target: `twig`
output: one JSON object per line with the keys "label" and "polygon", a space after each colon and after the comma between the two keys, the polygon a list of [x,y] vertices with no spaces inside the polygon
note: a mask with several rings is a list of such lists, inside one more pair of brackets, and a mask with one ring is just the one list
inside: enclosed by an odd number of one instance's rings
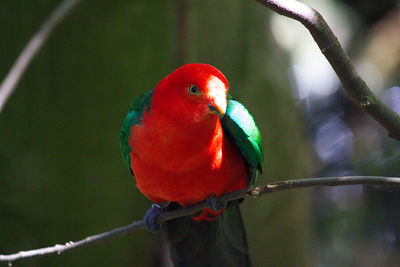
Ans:
{"label": "twig", "polygon": [[0,114],[3,109],[7,101],[16,88],[16,86],[29,65],[33,58],[41,48],[57,25],[67,16],[69,12],[75,5],[82,0],[65,0],[60,3],[43,24],[39,30],[31,39],[17,59],[7,75],[3,81],[0,87]]}
{"label": "twig", "polygon": [[294,0],[255,0],[281,15],[283,15],[301,22],[310,32],[314,40],[333,68],[340,80],[345,90],[358,105],[371,116],[387,130],[390,137],[400,141],[400,116],[377,98],[357,72],[332,31],[320,13],[304,4]]}
{"label": "twig", "polygon": [[102,243],[107,241],[115,237],[127,234],[139,229],[144,228],[144,222],[138,221],[125,226],[111,230],[111,231],[100,234],[87,237],[79,241],[73,242],[71,241],[67,242],[63,245],[57,244],[54,246],[37,249],[26,251],[21,251],[17,253],[13,254],[5,255],[0,255],[0,262],[12,262],[20,259],[46,255],[53,254],[61,254],[68,251],[78,249],[87,246],[91,244]]}
{"label": "twig", "polygon": [[[276,182],[254,188],[235,191],[224,195],[220,197],[220,201],[226,202],[247,197],[259,197],[268,194],[280,191],[298,188],[325,186],[361,185],[392,186],[400,186],[400,178],[394,177],[366,176],[350,176],[346,177],[336,177],[312,178],[297,180],[289,180]],[[14,254],[4,255],[0,255],[0,262],[12,262],[21,259],[47,255],[52,254],[59,254],[77,249],[98,243],[103,243],[113,238],[130,233],[136,230],[143,229],[145,225],[143,221],[136,221],[131,224],[101,234],[90,236],[76,242],[69,241],[63,245],[57,245],[50,247],[26,251],[22,251]],[[157,219],[157,223],[162,223],[179,217],[188,216],[198,211],[207,207],[207,202],[203,201],[195,205],[181,208],[161,214]]]}

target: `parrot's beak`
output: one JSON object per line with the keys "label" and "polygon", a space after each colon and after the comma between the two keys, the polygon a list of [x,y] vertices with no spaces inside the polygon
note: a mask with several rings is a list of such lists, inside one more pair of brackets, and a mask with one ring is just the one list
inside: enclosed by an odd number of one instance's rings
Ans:
{"label": "parrot's beak", "polygon": [[208,105],[210,113],[213,114],[219,115],[221,117],[225,114],[227,106],[227,101],[226,96],[227,88],[226,88],[224,83],[218,78],[214,76],[210,76],[210,78],[207,82],[207,96],[209,103]]}
{"label": "parrot's beak", "polygon": [[208,108],[209,106],[209,111],[211,114],[220,115],[218,116],[223,117],[225,115],[226,109],[226,101],[227,100],[223,99],[225,101],[220,101],[220,103],[215,103],[218,101],[213,101],[209,103]]}
{"label": "parrot's beak", "polygon": [[210,108],[210,113],[213,114],[221,116],[221,117],[224,116],[225,112],[222,109],[217,106],[215,106],[211,103],[209,104],[208,105],[209,110]]}

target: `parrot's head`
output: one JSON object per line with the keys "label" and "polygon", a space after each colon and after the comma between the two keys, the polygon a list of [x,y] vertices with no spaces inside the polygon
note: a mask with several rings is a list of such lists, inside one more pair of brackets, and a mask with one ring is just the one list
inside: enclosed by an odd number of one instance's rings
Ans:
{"label": "parrot's head", "polygon": [[165,110],[169,110],[170,116],[178,117],[186,121],[199,122],[207,118],[211,119],[219,116],[222,117],[225,113],[227,105],[227,94],[229,86],[226,78],[220,71],[211,65],[198,63],[194,64],[186,64],[176,70],[162,80],[157,86],[154,92],[154,100],[160,105],[164,106]]}

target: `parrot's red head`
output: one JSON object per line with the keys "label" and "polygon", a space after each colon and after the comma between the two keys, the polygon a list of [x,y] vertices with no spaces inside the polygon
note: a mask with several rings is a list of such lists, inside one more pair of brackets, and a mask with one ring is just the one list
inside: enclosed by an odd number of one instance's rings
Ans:
{"label": "parrot's red head", "polygon": [[229,86],[226,78],[219,70],[210,65],[197,63],[195,64],[186,64],[176,70],[166,77],[156,86],[153,97],[154,105],[160,111],[174,119],[181,120],[185,122],[199,122],[207,118],[216,117],[217,115],[221,116],[225,114],[227,103],[227,94]]}

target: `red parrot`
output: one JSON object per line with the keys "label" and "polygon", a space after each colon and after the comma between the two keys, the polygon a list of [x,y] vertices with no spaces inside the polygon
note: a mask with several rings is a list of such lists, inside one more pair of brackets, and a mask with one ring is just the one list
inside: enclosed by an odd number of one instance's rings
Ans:
{"label": "red parrot", "polygon": [[179,218],[169,222],[164,227],[170,247],[171,258],[177,266],[249,266],[250,262],[247,249],[247,242],[239,207],[239,201],[232,201],[223,209],[216,208],[219,195],[245,188],[253,184],[258,172],[262,170],[263,153],[260,133],[252,117],[245,107],[227,94],[229,86],[226,77],[213,66],[205,64],[188,64],[179,68],[160,81],[154,89],[138,97],[132,102],[121,131],[121,150],[123,158],[136,180],[137,186],[144,195],[156,203],[174,203],[166,208],[192,205],[207,199],[215,204],[190,218]]}

